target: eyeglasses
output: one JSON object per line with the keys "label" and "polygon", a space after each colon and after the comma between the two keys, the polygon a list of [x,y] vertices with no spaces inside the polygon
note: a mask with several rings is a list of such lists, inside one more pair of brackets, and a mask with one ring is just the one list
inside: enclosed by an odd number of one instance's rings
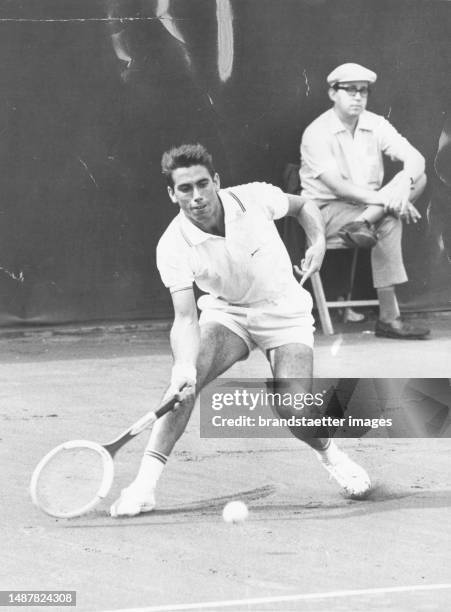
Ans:
{"label": "eyeglasses", "polygon": [[346,91],[349,96],[354,97],[359,93],[363,97],[367,97],[371,89],[367,86],[363,86],[359,88],[354,85],[342,85],[336,84],[332,87],[336,90],[342,90]]}

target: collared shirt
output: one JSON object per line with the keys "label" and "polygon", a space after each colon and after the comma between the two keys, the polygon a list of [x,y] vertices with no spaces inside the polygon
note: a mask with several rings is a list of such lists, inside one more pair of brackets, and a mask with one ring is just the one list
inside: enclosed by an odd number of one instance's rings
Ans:
{"label": "collared shirt", "polygon": [[286,215],[288,208],[288,197],[279,188],[263,183],[251,183],[218,191],[224,209],[225,237],[209,234],[198,228],[180,211],[167,228],[157,245],[157,265],[163,282],[172,292],[189,287],[195,282],[201,290],[234,304],[251,304],[264,300],[277,298],[298,285],[293,276],[291,261],[273,221]]}
{"label": "collared shirt", "polygon": [[351,181],[356,185],[372,190],[378,190],[382,184],[384,172],[383,155],[387,155],[393,160],[404,161],[412,154],[417,155],[416,149],[383,117],[365,110],[359,117],[354,136],[349,132],[340,120],[333,107],[321,115],[308,126],[303,135],[301,145],[301,162],[300,177],[304,196],[317,200],[332,200],[339,199],[321,180],[321,174],[327,171],[338,173],[343,179]]}

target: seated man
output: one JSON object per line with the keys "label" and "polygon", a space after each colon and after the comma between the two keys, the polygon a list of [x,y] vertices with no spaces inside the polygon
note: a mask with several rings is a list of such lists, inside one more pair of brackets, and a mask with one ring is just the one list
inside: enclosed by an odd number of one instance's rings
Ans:
{"label": "seated man", "polygon": [[[165,153],[162,160],[162,169],[168,184],[168,194],[178,212],[159,241],[157,249],[157,265],[164,283],[171,294],[175,314],[170,337],[174,360],[170,385],[166,397],[177,395],[180,401],[177,408],[160,419],[154,427],[136,478],[110,509],[112,516],[129,516],[152,510],[155,506],[154,491],[168,457],[189,421],[195,398],[204,386],[229,369],[235,362],[246,358],[254,347],[260,348],[266,355],[275,379],[283,379],[290,393],[310,391],[313,363],[313,320],[311,314],[312,301],[302,282],[320,268],[325,248],[323,221],[317,207],[299,196],[284,194],[279,188],[263,183],[253,183],[222,189],[210,155],[202,145],[181,145]],[[359,497],[370,491],[370,481],[365,471],[336,447],[325,427],[315,436],[305,427],[290,427],[292,434],[309,445],[329,472],[348,494]],[[306,253],[300,285],[293,276],[291,262],[273,221],[286,215],[293,216],[304,228],[311,244]],[[318,406],[304,407],[300,413],[295,406],[284,406],[281,417],[320,415]],[[206,292],[197,302],[202,312],[199,321],[193,289],[193,283]]]}
{"label": "seated man", "polygon": [[[302,137],[300,178],[304,197],[316,201],[321,210],[325,222],[327,243],[330,248],[353,246],[372,249],[371,260],[374,287],[377,291],[380,310],[375,332],[378,337],[424,339],[430,331],[422,326],[408,324],[401,319],[394,286],[407,281],[401,250],[402,223],[416,223],[421,216],[414,204],[425,188],[426,182],[424,157],[384,118],[366,110],[370,84],[376,82],[377,74],[357,64],[349,63],[340,66],[331,72],[327,78],[333,107],[321,115],[307,127]],[[403,168],[383,188],[383,155],[403,163]]]}

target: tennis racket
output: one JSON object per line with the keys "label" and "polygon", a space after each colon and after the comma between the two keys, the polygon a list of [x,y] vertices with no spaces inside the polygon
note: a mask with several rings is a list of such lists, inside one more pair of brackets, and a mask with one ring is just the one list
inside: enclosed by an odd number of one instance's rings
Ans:
{"label": "tennis racket", "polygon": [[115,439],[105,445],[86,440],[72,440],[59,445],[46,454],[36,467],[32,475],[30,486],[30,492],[33,503],[47,514],[59,518],[71,518],[85,514],[92,509],[108,494],[114,480],[114,465],[113,458],[119,449],[162,416],[172,410],[178,400],[174,396],[157,410],[147,413]]}

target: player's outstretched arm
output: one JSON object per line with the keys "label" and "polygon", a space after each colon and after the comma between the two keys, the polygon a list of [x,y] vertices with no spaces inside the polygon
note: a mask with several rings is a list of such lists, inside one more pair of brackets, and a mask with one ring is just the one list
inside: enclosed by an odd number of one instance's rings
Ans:
{"label": "player's outstretched arm", "polygon": [[301,285],[313,274],[320,270],[324,258],[326,247],[324,222],[319,209],[315,203],[300,196],[288,194],[289,204],[288,215],[295,217],[305,232],[309,246],[306,251],[305,256],[300,269],[295,265],[296,272],[301,275]]}
{"label": "player's outstretched arm", "polygon": [[189,287],[171,294],[174,310],[174,320],[170,334],[170,342],[174,361],[171,376],[170,386],[166,395],[175,394],[184,389],[183,397],[192,395],[194,399],[196,380],[196,364],[200,342],[200,334],[197,311],[193,288]]}

